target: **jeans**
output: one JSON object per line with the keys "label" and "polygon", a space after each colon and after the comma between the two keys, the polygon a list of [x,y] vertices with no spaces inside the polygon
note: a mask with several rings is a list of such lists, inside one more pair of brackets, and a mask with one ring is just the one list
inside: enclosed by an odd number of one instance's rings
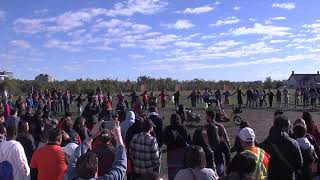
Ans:
{"label": "jeans", "polygon": [[216,169],[218,176],[222,177],[224,174],[224,164],[216,164]]}

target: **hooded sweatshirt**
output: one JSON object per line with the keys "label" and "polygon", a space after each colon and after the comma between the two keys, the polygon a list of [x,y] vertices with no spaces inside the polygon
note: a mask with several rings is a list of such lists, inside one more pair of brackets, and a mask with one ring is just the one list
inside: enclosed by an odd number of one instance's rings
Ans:
{"label": "hooded sweatshirt", "polygon": [[120,124],[122,137],[123,137],[123,141],[125,141],[127,131],[129,128],[129,127],[133,125],[135,121],[135,115],[133,111],[130,111],[127,113],[126,120],[124,121]]}

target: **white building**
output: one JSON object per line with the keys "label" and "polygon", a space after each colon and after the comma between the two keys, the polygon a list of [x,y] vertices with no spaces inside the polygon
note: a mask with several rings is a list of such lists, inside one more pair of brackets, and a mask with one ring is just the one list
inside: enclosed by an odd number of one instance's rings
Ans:
{"label": "white building", "polygon": [[288,80],[288,87],[291,88],[310,88],[314,87],[319,86],[320,82],[320,75],[318,70],[316,74],[295,74],[293,70],[292,73]]}
{"label": "white building", "polygon": [[0,72],[0,81],[2,81],[6,79],[10,79],[8,80],[14,79],[14,75],[13,72],[2,71],[4,72]]}

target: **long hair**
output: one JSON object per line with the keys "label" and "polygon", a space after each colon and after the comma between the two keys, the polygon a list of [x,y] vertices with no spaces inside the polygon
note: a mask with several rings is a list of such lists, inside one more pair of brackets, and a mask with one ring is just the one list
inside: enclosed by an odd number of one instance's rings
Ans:
{"label": "long hair", "polygon": [[193,135],[193,144],[196,145],[201,146],[203,148],[210,147],[208,139],[208,136],[206,130],[203,128],[200,128],[196,129]]}
{"label": "long hair", "polygon": [[206,167],[207,164],[204,151],[202,147],[196,145],[192,145],[187,147],[186,150],[184,158],[184,163],[186,168],[193,168],[200,167],[201,169]]}

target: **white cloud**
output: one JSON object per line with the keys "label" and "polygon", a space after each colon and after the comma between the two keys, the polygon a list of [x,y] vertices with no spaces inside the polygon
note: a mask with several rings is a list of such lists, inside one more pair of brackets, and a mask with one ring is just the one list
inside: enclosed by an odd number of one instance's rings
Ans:
{"label": "white cloud", "polygon": [[230,32],[234,35],[242,35],[255,34],[259,34],[271,36],[283,36],[292,34],[289,31],[292,29],[288,27],[273,26],[271,25],[263,25],[259,23],[255,23],[253,27],[252,28],[242,27],[236,29],[232,29]]}
{"label": "white cloud", "polygon": [[83,26],[98,17],[104,17],[127,16],[131,16],[135,14],[141,14],[148,15],[156,13],[162,10],[167,4],[166,2],[157,0],[129,0],[125,2],[116,3],[112,9],[98,8],[90,8],[82,9],[75,11],[68,11],[64,13],[54,17],[46,18],[20,18],[14,21],[14,30],[17,32],[32,34],[43,32],[48,32],[52,33],[57,32],[64,32],[69,31],[75,28]]}
{"label": "white cloud", "polygon": [[194,24],[193,24],[188,20],[181,19],[179,20],[174,24],[170,24],[166,26],[168,26],[168,28],[173,28],[178,30],[185,29],[189,29],[195,26]]}
{"label": "white cloud", "polygon": [[44,47],[51,48],[55,48],[60,49],[71,52],[77,52],[81,50],[79,49],[74,47],[70,42],[62,41],[54,39],[51,39],[45,43],[44,46]]}
{"label": "white cloud", "polygon": [[211,24],[211,26],[219,26],[226,25],[235,24],[241,21],[236,17],[232,16],[233,17],[229,17],[227,18],[222,20],[218,20],[215,24]]}
{"label": "white cloud", "polygon": [[188,48],[191,47],[199,47],[203,45],[202,43],[191,42],[185,41],[179,41],[175,43],[176,46]]}
{"label": "white cloud", "polygon": [[40,10],[35,10],[34,13],[36,14],[43,15],[48,13],[50,11],[47,9],[38,9]]}
{"label": "white cloud", "polygon": [[234,6],[233,9],[234,10],[236,11],[241,9],[241,7],[239,6]]}
{"label": "white cloud", "polygon": [[215,7],[212,7],[208,5],[205,6],[204,6],[193,8],[186,8],[183,12],[183,13],[188,14],[200,14],[209,12],[215,9],[213,8]]}
{"label": "white cloud", "polygon": [[270,20],[285,20],[287,18],[285,17],[274,17],[270,18]]}
{"label": "white cloud", "polygon": [[1,10],[0,11],[0,21],[4,20],[6,15],[6,12]]}
{"label": "white cloud", "polygon": [[270,40],[270,44],[284,43],[287,43],[289,41],[287,40]]}
{"label": "white cloud", "polygon": [[147,39],[141,40],[139,41],[143,44],[141,46],[146,49],[154,50],[155,49],[164,49],[168,47],[168,46],[174,42],[175,42],[180,39],[179,38],[177,35],[169,34],[167,35],[162,35],[154,37]]}
{"label": "white cloud", "polygon": [[303,25],[303,28],[305,28],[309,30],[311,30],[309,31],[315,34],[320,34],[320,20],[317,20],[315,23],[311,24],[307,24]]}
{"label": "white cloud", "polygon": [[10,41],[10,45],[17,47],[19,47],[25,49],[31,48],[31,45],[29,44],[30,43],[24,40],[12,40],[14,41]]}
{"label": "white cloud", "polygon": [[294,9],[296,7],[295,4],[296,3],[275,3],[271,6],[274,8],[279,8],[283,9],[290,10]]}

